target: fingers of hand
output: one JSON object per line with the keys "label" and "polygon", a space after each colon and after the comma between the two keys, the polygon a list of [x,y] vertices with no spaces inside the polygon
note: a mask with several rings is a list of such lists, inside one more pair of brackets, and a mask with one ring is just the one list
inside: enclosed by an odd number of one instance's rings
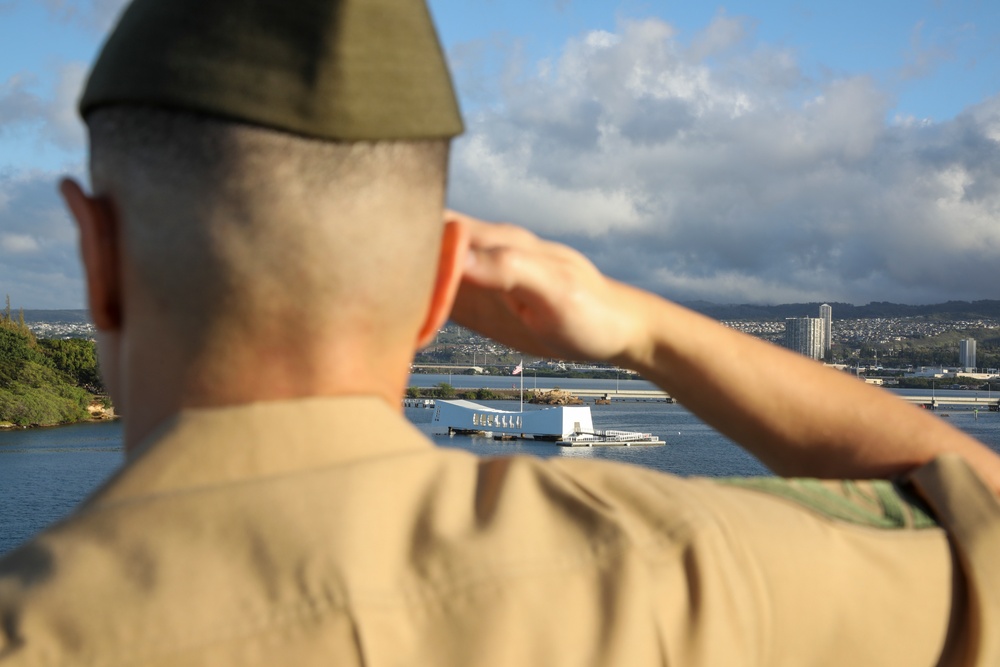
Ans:
{"label": "fingers of hand", "polygon": [[470,247],[468,254],[468,260],[464,269],[463,281],[472,283],[485,288],[507,291],[514,289],[521,282],[531,274],[531,266],[526,264],[523,251],[516,250],[510,247],[492,247],[488,248]]}
{"label": "fingers of hand", "polygon": [[618,305],[608,282],[584,256],[567,246],[542,240],[527,230],[512,225],[486,223],[450,211],[445,217],[467,226],[470,237],[469,255],[452,317],[460,323],[522,351],[578,358],[590,357],[595,358],[616,352],[621,343],[601,339],[611,332],[606,324],[596,333],[592,328],[594,322],[616,321],[614,314]]}
{"label": "fingers of hand", "polygon": [[469,284],[463,284],[457,295],[452,313],[452,319],[460,324],[502,343],[527,353],[549,356],[557,354],[548,344],[547,337],[539,334],[534,327],[522,318],[523,304],[506,293],[482,288]]}

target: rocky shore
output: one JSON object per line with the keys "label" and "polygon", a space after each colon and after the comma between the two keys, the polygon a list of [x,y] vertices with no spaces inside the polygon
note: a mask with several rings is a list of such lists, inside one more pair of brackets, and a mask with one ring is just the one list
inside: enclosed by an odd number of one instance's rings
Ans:
{"label": "rocky shore", "polygon": [[0,420],[0,430],[26,429],[29,428],[46,428],[70,425],[93,421],[112,421],[120,418],[113,406],[107,403],[106,399],[96,398],[85,408],[89,418],[70,421],[47,423],[18,424],[8,421]]}
{"label": "rocky shore", "polygon": [[564,390],[555,389],[545,392],[533,392],[528,402],[534,404],[558,406],[575,405],[584,405],[584,401],[570,392]]}

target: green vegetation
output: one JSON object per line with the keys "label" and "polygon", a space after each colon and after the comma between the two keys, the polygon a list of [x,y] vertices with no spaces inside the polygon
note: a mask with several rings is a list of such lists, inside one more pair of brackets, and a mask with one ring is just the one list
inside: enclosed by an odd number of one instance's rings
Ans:
{"label": "green vegetation", "polygon": [[911,338],[880,344],[863,346],[854,353],[842,353],[841,357],[849,363],[867,363],[877,358],[881,364],[888,367],[901,368],[911,367],[956,366],[959,362],[959,340],[971,338],[977,341],[977,367],[982,368],[1000,368],[1000,328],[968,328],[948,331],[937,335],[918,338]]}
{"label": "green vegetation", "polygon": [[8,298],[5,310],[0,313],[0,424],[21,426],[62,424],[85,420],[91,417],[87,409],[94,399],[92,394],[104,392],[98,374],[95,347],[93,341],[75,340],[38,340],[24,323],[23,310],[15,319],[12,315]]}
{"label": "green vegetation", "polygon": [[55,368],[70,378],[76,386],[84,388],[90,393],[99,394],[105,392],[99,374],[96,347],[93,341],[77,339],[42,339],[38,343],[43,352],[52,362]]}
{"label": "green vegetation", "polygon": [[959,375],[954,378],[941,379],[921,377],[900,377],[894,386],[898,388],[919,389],[930,391],[934,389],[962,389],[986,391],[992,389],[1000,389],[1000,384],[980,380]]}
{"label": "green vegetation", "polygon": [[[489,400],[519,400],[519,391],[515,389],[491,389],[487,388],[467,389],[456,389],[447,383],[440,383],[434,387],[408,387],[406,394],[407,398],[416,399],[426,398],[443,399],[457,399],[482,401]],[[524,394],[525,401],[534,396],[534,392],[526,390]]]}

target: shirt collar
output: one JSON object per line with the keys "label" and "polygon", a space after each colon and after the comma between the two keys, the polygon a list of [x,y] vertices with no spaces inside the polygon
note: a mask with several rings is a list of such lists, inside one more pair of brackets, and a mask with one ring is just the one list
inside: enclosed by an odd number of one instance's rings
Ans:
{"label": "shirt collar", "polygon": [[256,403],[230,407],[186,410],[164,423],[133,452],[123,469],[88,501],[88,506],[132,498],[297,472],[301,470],[342,464],[392,454],[426,450],[433,445],[396,409],[377,397],[332,397]]}

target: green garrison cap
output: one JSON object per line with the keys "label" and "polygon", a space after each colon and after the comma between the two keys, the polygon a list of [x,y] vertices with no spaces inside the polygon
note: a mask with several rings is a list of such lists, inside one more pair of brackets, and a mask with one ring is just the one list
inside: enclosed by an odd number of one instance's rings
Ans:
{"label": "green garrison cap", "polygon": [[214,115],[318,138],[341,141],[452,138],[464,129],[450,77],[428,10],[423,0],[133,0],[108,39],[90,75],[79,108],[83,116],[100,107],[112,105],[142,105],[172,108]]}

